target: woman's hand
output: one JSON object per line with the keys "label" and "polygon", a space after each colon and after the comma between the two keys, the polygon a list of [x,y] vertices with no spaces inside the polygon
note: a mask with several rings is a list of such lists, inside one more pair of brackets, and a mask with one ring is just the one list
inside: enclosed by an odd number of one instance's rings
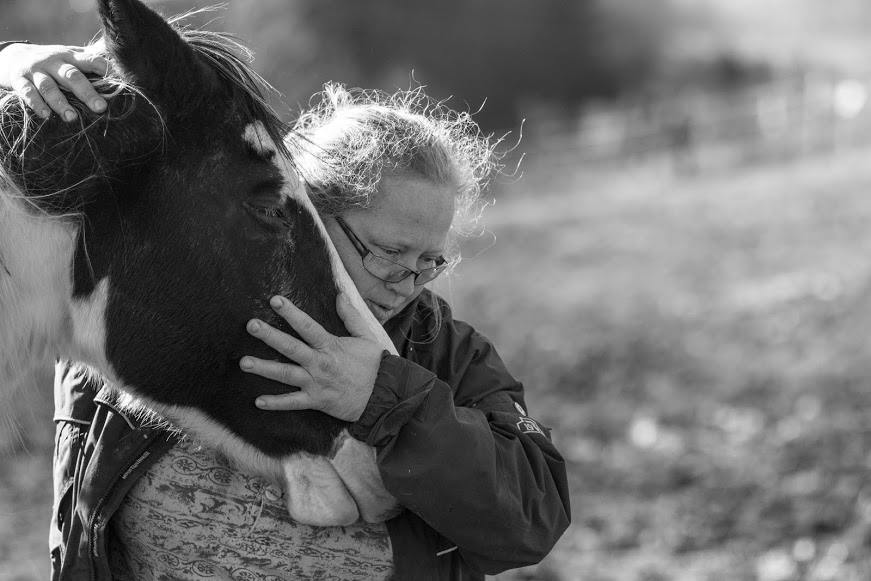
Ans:
{"label": "woman's hand", "polygon": [[246,325],[249,332],[295,363],[284,363],[247,356],[241,359],[240,366],[242,370],[300,388],[299,391],[278,395],[264,395],[257,398],[256,404],[260,409],[277,410],[318,410],[339,419],[354,422],[361,416],[369,400],[379,368],[383,349],[376,340],[369,335],[361,315],[351,304],[345,295],[340,294],[337,299],[337,310],[351,336],[339,337],[331,334],[288,300],[281,297],[273,297],[270,304],[291,326],[301,336],[301,340],[284,333],[254,318]]}
{"label": "woman's hand", "polygon": [[107,74],[110,65],[105,59],[88,53],[84,48],[59,45],[43,45],[15,43],[0,50],[0,87],[13,91],[22,98],[25,104],[43,118],[49,118],[52,109],[68,122],[76,120],[77,114],[64,96],[59,87],[67,89],[97,114],[106,110],[106,102],[96,91],[83,73]]}

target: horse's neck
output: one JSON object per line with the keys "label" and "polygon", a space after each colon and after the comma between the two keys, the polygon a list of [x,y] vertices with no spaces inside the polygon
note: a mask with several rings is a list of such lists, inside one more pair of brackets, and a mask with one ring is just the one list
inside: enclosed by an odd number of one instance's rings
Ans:
{"label": "horse's neck", "polygon": [[71,262],[74,250],[76,228],[70,220],[41,215],[26,208],[26,202],[18,192],[10,191],[0,181],[0,389],[37,365],[50,363],[51,359],[62,354],[72,342],[73,324],[71,309]]}

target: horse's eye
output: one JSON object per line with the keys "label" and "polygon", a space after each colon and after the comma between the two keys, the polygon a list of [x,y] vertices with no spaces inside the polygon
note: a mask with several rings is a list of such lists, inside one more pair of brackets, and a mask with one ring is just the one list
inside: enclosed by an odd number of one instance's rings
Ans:
{"label": "horse's eye", "polygon": [[249,206],[253,211],[265,217],[270,218],[281,218],[286,219],[283,208],[275,207],[269,207],[254,205],[253,204]]}
{"label": "horse's eye", "polygon": [[250,215],[262,224],[272,229],[286,229],[289,225],[288,214],[287,216],[285,205],[280,203],[276,200],[272,201],[262,200],[252,200],[243,204],[248,211]]}

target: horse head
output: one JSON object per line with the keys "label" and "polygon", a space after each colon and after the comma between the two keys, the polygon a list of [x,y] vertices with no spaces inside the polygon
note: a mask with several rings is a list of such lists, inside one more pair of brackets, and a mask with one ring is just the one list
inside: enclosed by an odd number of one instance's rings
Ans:
{"label": "horse head", "polygon": [[[78,102],[79,124],[34,118],[11,94],[0,100],[0,346],[0,383],[20,367],[20,362],[56,355],[86,362],[100,371],[124,393],[119,400],[139,413],[154,413],[220,449],[244,467],[286,480],[291,515],[304,523],[345,524],[361,514],[368,520],[381,520],[393,506],[374,467],[374,452],[348,437],[344,422],[315,411],[277,412],[258,410],[252,402],[257,394],[286,392],[289,388],[239,370],[238,361],[245,354],[276,359],[281,357],[245,331],[246,321],[254,316],[292,332],[267,304],[272,294],[286,295],[334,334],[347,334],[334,306],[338,291],[348,292],[363,314],[370,315],[343,268],[293,166],[283,139],[286,127],[264,99],[264,83],[237,52],[241,46],[218,33],[176,29],[138,0],[99,0],[105,54],[118,72],[98,82],[108,97],[108,111],[98,116]],[[374,317],[368,321],[388,350],[393,348]],[[320,489],[330,491],[320,498],[310,498],[310,491]]]}

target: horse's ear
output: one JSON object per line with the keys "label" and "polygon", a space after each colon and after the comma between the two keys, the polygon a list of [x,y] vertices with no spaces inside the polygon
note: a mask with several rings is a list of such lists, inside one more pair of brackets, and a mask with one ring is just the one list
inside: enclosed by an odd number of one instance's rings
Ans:
{"label": "horse's ear", "polygon": [[106,48],[127,79],[146,93],[149,98],[160,104],[171,105],[162,109],[176,110],[192,108],[206,94],[215,81],[213,73],[200,63],[193,50],[163,18],[138,0],[99,0],[98,6],[105,37]]}

